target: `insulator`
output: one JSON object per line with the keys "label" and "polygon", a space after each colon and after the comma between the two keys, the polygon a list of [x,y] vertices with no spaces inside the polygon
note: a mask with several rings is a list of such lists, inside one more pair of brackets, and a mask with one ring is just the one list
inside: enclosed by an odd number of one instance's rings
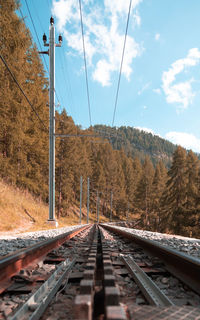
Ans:
{"label": "insulator", "polygon": [[59,35],[58,39],[59,43],[62,43],[63,40],[61,35]]}
{"label": "insulator", "polygon": [[45,33],[44,32],[43,39],[44,45],[46,43],[47,39],[47,37]]}
{"label": "insulator", "polygon": [[50,19],[50,24],[53,25],[54,23],[54,18],[52,16]]}

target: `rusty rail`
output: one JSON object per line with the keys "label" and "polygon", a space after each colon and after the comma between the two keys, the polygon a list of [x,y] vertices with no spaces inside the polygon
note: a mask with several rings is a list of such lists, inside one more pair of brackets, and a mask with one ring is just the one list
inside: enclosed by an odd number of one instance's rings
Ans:
{"label": "rusty rail", "polygon": [[145,250],[151,254],[160,258],[165,264],[167,270],[168,270],[183,282],[199,294],[200,294],[200,259],[195,258],[183,253],[160,244],[157,242],[152,240],[148,240],[143,238],[124,230],[119,229],[115,227],[108,225],[100,225],[104,228],[110,231],[120,235],[128,239],[133,241],[137,244],[141,246]]}
{"label": "rusty rail", "polygon": [[0,294],[4,291],[7,285],[7,281],[14,275],[16,274],[22,269],[26,267],[30,264],[37,261],[42,259],[46,254],[57,247],[61,245],[68,240],[72,238],[82,231],[90,227],[91,226],[85,225],[87,226],[80,227],[72,231],[59,235],[52,239],[49,239],[35,244],[26,248],[10,254],[0,259]]}

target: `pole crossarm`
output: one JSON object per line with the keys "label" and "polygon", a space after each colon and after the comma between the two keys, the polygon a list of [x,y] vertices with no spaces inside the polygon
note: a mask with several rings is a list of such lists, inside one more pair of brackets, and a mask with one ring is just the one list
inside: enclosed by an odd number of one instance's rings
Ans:
{"label": "pole crossarm", "polygon": [[102,136],[92,135],[88,135],[90,134],[87,135],[88,134],[85,135],[80,135],[82,134],[78,135],[80,134],[77,135],[73,134],[75,135],[71,134],[55,134],[55,137],[62,137],[60,138],[65,137],[91,137],[102,138]]}

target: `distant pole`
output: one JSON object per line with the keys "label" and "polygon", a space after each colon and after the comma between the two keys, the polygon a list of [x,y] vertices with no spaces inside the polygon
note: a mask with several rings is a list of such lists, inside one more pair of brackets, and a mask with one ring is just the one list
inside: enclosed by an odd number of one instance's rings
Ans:
{"label": "distant pole", "polygon": [[90,179],[88,176],[87,183],[87,225],[89,222],[89,195],[90,183]]}
{"label": "distant pole", "polygon": [[97,189],[97,223],[99,223],[99,194]]}
{"label": "distant pole", "polygon": [[82,211],[81,213],[82,209],[82,181],[83,183],[82,179],[83,180],[81,175],[80,180],[80,225],[82,222]]}
{"label": "distant pole", "polygon": [[129,215],[129,202],[128,200],[128,205],[127,216],[126,219],[128,223]]}
{"label": "distant pole", "polygon": [[55,218],[55,47],[61,47],[62,39],[61,34],[58,39],[60,44],[55,44],[55,35],[54,20],[51,16],[50,22],[49,35],[49,44],[47,44],[47,38],[44,33],[43,38],[44,46],[49,47],[49,50],[45,52],[40,52],[40,53],[49,55],[49,67],[50,71],[49,88],[49,217],[48,221],[51,222],[57,226],[57,222]]}
{"label": "distant pole", "polygon": [[98,196],[98,191],[97,189],[97,193],[96,204],[96,223],[98,218],[98,216],[97,218],[98,214],[97,211],[98,213],[98,200],[97,202]]}
{"label": "distant pole", "polygon": [[110,205],[110,222],[112,222],[112,200],[113,194],[111,190],[111,194]]}

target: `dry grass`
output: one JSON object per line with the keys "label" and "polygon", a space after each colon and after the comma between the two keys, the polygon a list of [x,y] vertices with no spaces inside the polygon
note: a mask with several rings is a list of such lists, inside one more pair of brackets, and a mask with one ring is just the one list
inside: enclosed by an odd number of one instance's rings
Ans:
{"label": "dry grass", "polygon": [[[28,191],[24,191],[11,186],[0,180],[0,232],[11,231],[15,231],[20,232],[40,230],[54,228],[47,223],[48,215],[48,205],[45,204],[39,199],[34,198]],[[68,210],[66,217],[61,217],[58,222],[60,227],[74,225],[79,223],[79,207],[73,207]],[[86,208],[82,208],[82,224],[86,223],[87,219],[87,212]],[[90,211],[89,222],[92,223],[96,222],[96,212],[92,213]],[[100,222],[108,221],[108,218],[100,216]]]}
{"label": "dry grass", "polygon": [[47,220],[48,216],[48,207],[43,202],[39,200],[34,198],[31,194],[26,191],[20,190],[8,185],[1,181],[0,182],[0,231],[9,231],[18,229],[22,231],[28,231],[33,225],[40,226],[43,222]]}

